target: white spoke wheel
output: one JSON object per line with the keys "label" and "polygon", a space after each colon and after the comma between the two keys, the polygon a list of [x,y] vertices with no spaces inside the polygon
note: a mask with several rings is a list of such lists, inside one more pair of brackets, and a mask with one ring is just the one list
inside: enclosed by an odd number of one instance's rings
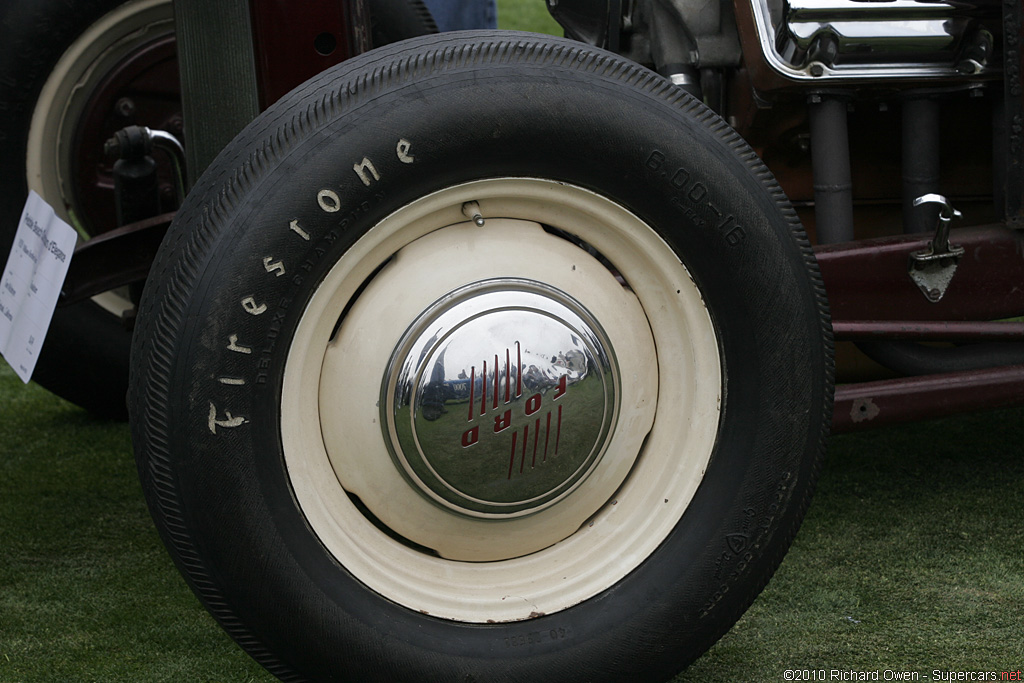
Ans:
{"label": "white spoke wheel", "polygon": [[199,596],[239,643],[277,675],[360,680],[663,680],[700,654],[736,620],[776,568],[806,508],[827,431],[832,379],[827,317],[811,254],[784,197],[747,147],[705,108],[638,66],[567,41],[490,32],[432,37],[365,55],[309,82],[247,128],[202,178],[170,231],[140,312],[132,379],[133,428],[143,485],[162,535]]}

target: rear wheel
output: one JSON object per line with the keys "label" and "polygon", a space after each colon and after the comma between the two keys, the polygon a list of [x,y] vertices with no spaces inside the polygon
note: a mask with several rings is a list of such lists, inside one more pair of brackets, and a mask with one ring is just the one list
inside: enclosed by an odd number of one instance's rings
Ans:
{"label": "rear wheel", "polygon": [[777,567],[810,498],[830,417],[831,361],[827,317],[811,254],[791,209],[754,154],[713,114],[661,78],[611,55],[562,40],[486,31],[434,37],[364,55],[309,82],[246,129],[203,176],[170,230],[142,304],[133,357],[132,418],[140,475],[159,530],[196,593],[240,644],[277,675],[366,680],[663,680],[698,656],[738,618]]}
{"label": "rear wheel", "polygon": [[[0,254],[8,251],[29,188],[41,195],[85,240],[117,227],[114,207],[112,163],[103,156],[103,142],[127,125],[140,125],[182,136],[182,122],[171,0],[76,0],[71,3],[46,1],[11,4],[0,41],[0,106],[10,114],[0,135],[0,164],[7,170],[0,179]],[[127,290],[104,293],[90,301],[57,310],[33,377],[42,385],[77,404],[104,416],[124,418],[131,330],[122,320],[134,312],[134,303]],[[437,30],[421,0],[370,0],[374,42],[379,45]],[[176,209],[176,195],[170,159],[160,158],[159,177],[164,211]]]}

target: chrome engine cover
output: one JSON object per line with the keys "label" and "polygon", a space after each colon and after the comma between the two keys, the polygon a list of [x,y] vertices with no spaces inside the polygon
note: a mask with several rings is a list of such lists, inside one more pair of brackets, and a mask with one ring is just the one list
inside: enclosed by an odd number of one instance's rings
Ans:
{"label": "chrome engine cover", "polygon": [[993,76],[1001,71],[995,49],[993,31],[1000,30],[1000,5],[990,0],[963,2],[956,0],[751,0],[760,48],[768,65],[782,76],[796,80],[838,80],[870,77],[874,79],[923,79]]}

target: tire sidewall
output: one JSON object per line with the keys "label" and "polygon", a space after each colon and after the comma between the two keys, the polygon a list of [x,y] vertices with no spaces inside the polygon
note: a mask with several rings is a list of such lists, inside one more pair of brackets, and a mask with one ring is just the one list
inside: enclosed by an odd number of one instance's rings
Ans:
{"label": "tire sidewall", "polygon": [[[155,444],[152,428],[142,438],[159,457],[140,457],[143,481],[162,532],[197,593],[239,642],[277,674],[299,666],[306,676],[452,679],[451,660],[480,680],[578,680],[667,677],[714,642],[753,600],[788,546],[813,484],[826,416],[828,373],[819,306],[791,218],[750,152],[701,106],[650,78],[626,83],[576,68],[540,68],[511,60],[491,63],[485,72],[468,65],[438,68],[432,77],[356,82],[371,93],[352,96],[326,75],[273,109],[214,165],[173,226],[178,246],[153,297],[184,308],[179,329],[161,327],[165,313],[135,343],[151,343],[166,334],[148,364],[177,359],[167,377],[139,389],[148,404],[142,418],[185,427],[166,431],[166,444]],[[680,257],[698,285],[717,329],[725,379],[719,437],[704,479],[677,528],[637,570],[603,593],[571,609],[516,624],[468,625],[440,620],[393,604],[360,584],[326,551],[307,524],[290,487],[279,435],[281,388],[290,338],[319,282],[359,237],[395,210],[432,191],[478,179],[504,176],[539,177],[589,188],[621,204],[652,226]],[[343,200],[339,211],[326,213],[316,197],[327,188]],[[230,416],[247,420],[239,428],[211,431],[210,421]],[[671,656],[636,658],[636,648],[677,649]],[[368,185],[353,169],[366,159],[376,170]],[[297,219],[311,239],[298,239],[288,226]],[[406,164],[396,152],[403,140],[415,162]],[[341,634],[314,644],[303,633]],[[222,384],[223,377],[244,378],[247,388]],[[252,148],[245,173],[232,171]],[[278,261],[286,266],[283,278],[267,268]],[[588,674],[571,665],[599,661]],[[322,90],[324,107],[308,107]],[[173,452],[173,474],[161,470]],[[457,109],[458,124],[443,114]]]}

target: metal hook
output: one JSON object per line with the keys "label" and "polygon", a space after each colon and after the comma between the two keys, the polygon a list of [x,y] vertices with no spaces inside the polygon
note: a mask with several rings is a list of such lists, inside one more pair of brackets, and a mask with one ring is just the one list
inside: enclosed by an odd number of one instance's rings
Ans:
{"label": "metal hook", "polygon": [[939,204],[940,208],[935,234],[928,248],[911,254],[909,269],[909,276],[919,287],[929,301],[936,303],[943,297],[954,275],[960,258],[964,253],[964,248],[957,245],[950,245],[948,237],[950,224],[953,218],[962,218],[962,213],[954,208],[944,196],[932,192],[916,198],[912,203],[916,207],[925,204]]}

